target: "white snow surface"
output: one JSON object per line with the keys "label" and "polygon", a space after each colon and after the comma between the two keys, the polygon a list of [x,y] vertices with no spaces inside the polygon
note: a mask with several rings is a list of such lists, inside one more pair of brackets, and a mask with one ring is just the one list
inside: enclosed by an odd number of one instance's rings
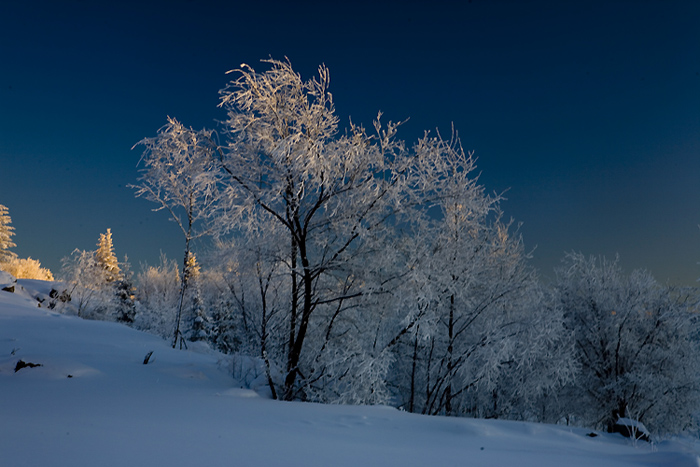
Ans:
{"label": "white snow surface", "polygon": [[[33,292],[17,294],[0,291],[0,466],[216,466],[220,465],[243,466],[538,466],[595,467],[644,466],[700,466],[700,443],[687,438],[649,444],[603,433],[588,438],[591,430],[533,423],[422,416],[383,406],[334,406],[306,403],[273,401],[239,385],[223,368],[224,355],[204,350],[172,350],[164,340],[116,323],[84,320],[37,307]],[[18,360],[42,365],[14,371]],[[149,364],[142,364],[148,351],[154,351]],[[24,282],[24,289],[38,285]]]}

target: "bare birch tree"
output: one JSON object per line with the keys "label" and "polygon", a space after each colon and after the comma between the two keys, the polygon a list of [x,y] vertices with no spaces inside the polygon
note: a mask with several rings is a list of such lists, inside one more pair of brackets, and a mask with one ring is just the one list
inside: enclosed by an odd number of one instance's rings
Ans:
{"label": "bare birch tree", "polygon": [[183,125],[174,118],[168,118],[168,123],[160,129],[156,137],[143,139],[139,144],[144,145],[145,149],[140,162],[143,164],[139,185],[135,186],[137,197],[143,197],[159,205],[154,211],[166,210],[183,234],[185,242],[180,285],[180,295],[175,323],[172,347],[175,348],[179,339],[182,347],[183,338],[180,326],[188,279],[191,275],[188,266],[193,241],[211,232],[206,222],[213,215],[217,199],[217,171],[212,153],[212,131],[206,130],[196,131]]}

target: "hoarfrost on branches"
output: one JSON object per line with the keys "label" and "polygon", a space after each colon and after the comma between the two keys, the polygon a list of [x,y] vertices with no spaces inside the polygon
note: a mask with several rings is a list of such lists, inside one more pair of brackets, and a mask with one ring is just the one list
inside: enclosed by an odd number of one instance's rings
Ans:
{"label": "hoarfrost on branches", "polygon": [[[263,73],[246,64],[230,72],[233,79],[221,92],[220,106],[228,112],[219,135],[209,130],[194,131],[171,118],[155,138],[144,139],[143,175],[137,192],[168,212],[186,237],[175,338],[201,338],[240,359],[255,358],[273,397],[339,403],[396,403],[413,412],[551,421],[574,419],[599,426],[609,423],[613,415],[636,414],[658,431],[686,426],[689,419],[680,406],[696,407],[697,390],[691,375],[697,354],[687,331],[690,318],[688,293],[658,286],[650,277],[636,271],[628,281],[608,265],[600,267],[572,255],[553,288],[540,285],[516,225],[502,216],[500,194],[487,194],[479,183],[474,155],[464,149],[454,129],[449,138],[427,132],[411,147],[397,137],[400,124],[382,121],[381,112],[369,130],[352,123],[340,132],[326,66],[320,66],[317,76],[305,82],[288,61],[263,60]],[[191,260],[190,241],[209,233],[215,244],[192,295],[191,332],[181,333],[179,326]],[[162,271],[154,276],[172,279],[172,273]],[[587,400],[572,410],[572,400]]]}
{"label": "hoarfrost on branches", "polygon": [[564,311],[566,327],[574,334],[576,355],[581,367],[580,376],[571,389],[572,397],[581,402],[575,405],[574,414],[584,423],[610,430],[620,417],[633,417],[648,426],[652,432],[664,434],[677,432],[692,426],[694,408],[698,406],[700,391],[697,375],[700,370],[700,355],[695,328],[697,321],[694,311],[695,304],[690,291],[659,285],[647,271],[635,270],[628,276],[623,274],[617,262],[570,253],[558,272],[555,287],[556,298]]}
{"label": "hoarfrost on branches", "polygon": [[185,339],[180,328],[182,315],[187,293],[188,279],[192,276],[189,266],[192,256],[192,242],[197,239],[210,233],[211,226],[206,222],[213,217],[218,199],[218,184],[215,160],[212,156],[213,148],[212,132],[208,130],[196,131],[183,125],[175,119],[169,117],[168,122],[155,138],[146,138],[139,143],[145,147],[141,161],[144,167],[141,171],[140,185],[132,187],[137,189],[136,196],[141,196],[159,205],[155,210],[166,210],[182,232],[185,240],[182,274],[180,282],[180,293],[173,335],[173,349],[180,340],[181,346]]}
{"label": "hoarfrost on branches", "polygon": [[410,159],[402,144],[394,139],[397,125],[390,122],[385,129],[377,120],[375,124],[376,135],[368,135],[363,128],[352,125],[347,134],[338,136],[336,115],[331,95],[328,91],[329,73],[325,67],[319,67],[319,77],[304,82],[288,62],[269,60],[270,70],[259,74],[247,65],[233,72],[238,75],[222,93],[222,106],[229,112],[225,125],[229,145],[218,149],[224,175],[226,213],[223,218],[229,228],[245,232],[260,229],[272,224],[281,229],[286,251],[278,258],[287,269],[287,330],[286,374],[282,390],[284,399],[291,399],[313,390],[310,386],[324,378],[325,366],[305,360],[303,353],[307,337],[318,339],[331,334],[339,317],[351,314],[353,300],[364,293],[365,283],[351,278],[364,267],[393,226],[405,191]]}

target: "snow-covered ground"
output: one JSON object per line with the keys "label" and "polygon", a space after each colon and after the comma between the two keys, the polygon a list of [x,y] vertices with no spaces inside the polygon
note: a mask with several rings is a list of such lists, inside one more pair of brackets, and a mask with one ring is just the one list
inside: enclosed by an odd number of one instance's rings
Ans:
{"label": "snow-covered ground", "polygon": [[[88,321],[38,308],[33,297],[43,284],[20,281],[28,291],[0,292],[0,466],[171,466],[430,466],[586,466],[700,466],[700,444],[687,439],[655,443],[633,442],[618,435],[586,436],[591,430],[558,426],[501,421],[421,416],[382,406],[326,406],[317,404],[277,402],[240,387],[223,368],[221,355],[212,352],[173,350],[161,339],[115,323]],[[19,361],[42,365],[15,370]],[[154,352],[147,366],[142,362],[149,351]]]}

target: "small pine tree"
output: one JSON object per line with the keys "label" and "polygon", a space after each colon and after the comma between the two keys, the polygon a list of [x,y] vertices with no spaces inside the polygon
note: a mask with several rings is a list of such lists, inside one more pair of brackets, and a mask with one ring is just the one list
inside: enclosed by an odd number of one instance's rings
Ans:
{"label": "small pine tree", "polygon": [[117,321],[129,323],[133,323],[136,315],[136,307],[134,302],[135,296],[135,288],[133,284],[133,275],[130,270],[128,260],[125,256],[121,273],[121,278],[113,283],[117,300],[116,303],[116,317]]}
{"label": "small pine tree", "polygon": [[117,258],[115,254],[112,239],[111,229],[108,228],[106,234],[100,234],[97,251],[95,253],[95,259],[98,265],[106,272],[105,277],[107,282],[113,282],[123,279]]}
{"label": "small pine tree", "polygon": [[194,253],[190,251],[188,254],[186,262],[186,267],[184,272],[186,281],[194,280],[195,281],[199,279],[201,273],[201,269],[197,261]]}
{"label": "small pine tree", "polygon": [[0,204],[0,262],[7,262],[16,258],[16,254],[14,252],[10,252],[9,249],[16,246],[16,244],[10,240],[14,233],[14,227],[10,226],[11,222],[12,222],[8,212],[8,208],[5,206]]}
{"label": "small pine tree", "polygon": [[240,338],[234,333],[236,317],[233,311],[233,305],[226,299],[222,297],[212,310],[212,325],[209,333],[209,342],[213,345],[215,349],[227,354],[232,353],[240,349],[242,343]]}

